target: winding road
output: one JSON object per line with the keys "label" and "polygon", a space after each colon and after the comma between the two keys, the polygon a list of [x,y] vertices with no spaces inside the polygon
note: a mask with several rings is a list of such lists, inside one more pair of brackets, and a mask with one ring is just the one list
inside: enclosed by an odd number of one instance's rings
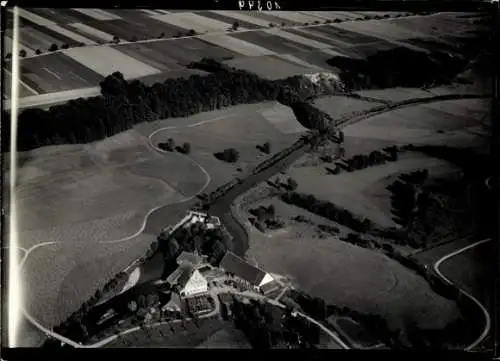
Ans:
{"label": "winding road", "polygon": [[[237,197],[252,188],[259,183],[263,182],[287,167],[295,160],[307,151],[307,144],[304,145],[290,152],[283,151],[284,156],[276,155],[276,160],[260,173],[251,173],[244,179],[216,201],[210,208],[210,212],[220,218],[228,230],[234,237],[235,249],[232,250],[239,255],[244,255],[248,247],[248,235],[244,227],[230,211],[230,206]],[[404,101],[391,103],[376,107],[358,114],[339,119],[337,125],[341,127],[351,123],[363,120],[367,118],[404,107],[447,100],[462,99],[473,99],[488,98],[488,95],[480,94],[452,94],[433,96],[424,98],[410,99]],[[148,227],[156,213],[161,214],[165,211],[171,210],[172,204],[164,206],[159,206],[152,209],[145,215],[144,220],[139,230],[132,235],[116,240],[99,242],[103,244],[118,243],[129,240],[144,232],[150,233],[159,231],[155,225]],[[47,335],[71,346],[80,348],[93,346],[84,346],[46,328],[37,321],[23,309],[24,316],[38,329]],[[175,203],[183,205],[175,209],[181,215],[195,203],[189,204],[196,196],[204,191],[210,183],[211,179],[209,174],[202,166],[189,156],[178,154],[189,158],[196,164],[206,176],[206,181],[202,188],[195,194]],[[149,145],[159,153],[166,153],[152,142],[152,137],[160,132],[178,128],[193,127],[199,126],[210,121],[214,121],[221,118],[217,118],[185,126],[174,126],[161,128],[150,134],[148,138]],[[472,349],[488,334],[491,322],[488,313],[476,299],[464,291],[463,294],[469,297],[485,311],[486,323],[485,330],[477,340],[466,349]],[[47,242],[36,245],[27,250],[20,263],[20,271],[33,250],[41,247],[56,244],[56,242]],[[446,277],[439,272],[439,265],[447,259],[474,246],[472,245],[467,248],[453,252],[436,263],[435,270],[442,278],[451,283]],[[307,316],[300,314],[323,329],[323,326]],[[333,337],[338,338],[331,330],[324,330]],[[335,339],[343,348],[350,348],[342,342]],[[271,303],[281,303],[270,300]]]}
{"label": "winding road", "polygon": [[[484,328],[482,332],[477,339],[464,349],[467,351],[474,349],[478,345],[486,338],[490,331],[491,327],[491,319],[489,313],[485,307],[472,295],[466,291],[460,288],[462,294],[466,295],[470,299],[480,308],[485,318],[485,324]],[[450,284],[454,284],[455,283],[445,276],[439,269],[442,263],[464,252],[489,241],[492,239],[484,239],[454,251],[446,255],[437,261],[434,265],[434,271],[445,281]]]}

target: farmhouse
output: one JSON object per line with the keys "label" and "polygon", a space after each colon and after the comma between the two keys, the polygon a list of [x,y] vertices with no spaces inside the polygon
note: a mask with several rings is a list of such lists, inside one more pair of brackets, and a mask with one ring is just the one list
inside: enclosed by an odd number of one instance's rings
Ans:
{"label": "farmhouse", "polygon": [[219,267],[250,283],[253,287],[258,288],[262,287],[264,285],[274,281],[273,277],[268,273],[258,268],[251,265],[244,260],[228,250],[224,256],[221,262]]}
{"label": "farmhouse", "polygon": [[162,312],[167,313],[172,313],[181,312],[182,308],[182,302],[178,294],[172,292],[170,295],[170,299],[161,309]]}
{"label": "farmhouse", "polygon": [[171,287],[176,287],[181,297],[185,297],[195,295],[201,293],[207,292],[208,288],[208,282],[199,271],[189,264],[185,264],[180,266],[167,278],[167,282]]}

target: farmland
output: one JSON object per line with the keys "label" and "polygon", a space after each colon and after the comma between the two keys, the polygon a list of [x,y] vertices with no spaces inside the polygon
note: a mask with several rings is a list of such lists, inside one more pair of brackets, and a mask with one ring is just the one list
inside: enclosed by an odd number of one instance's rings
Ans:
{"label": "farmland", "polygon": [[[250,233],[250,246],[247,257],[254,257],[264,269],[291,277],[297,287],[314,296],[321,297],[328,303],[344,306],[364,312],[380,314],[387,318],[392,328],[400,328],[402,319],[408,316],[423,327],[440,328],[457,316],[457,310],[451,302],[435,294],[424,280],[394,261],[380,254],[345,243],[334,237],[319,238],[314,236],[315,232],[311,227],[287,222],[289,224],[283,229],[267,236],[256,230]],[[298,211],[285,209],[292,206],[276,204],[276,215],[287,219]],[[411,303],[407,302],[407,297],[412,299]],[[345,270],[354,270],[346,273]]]}

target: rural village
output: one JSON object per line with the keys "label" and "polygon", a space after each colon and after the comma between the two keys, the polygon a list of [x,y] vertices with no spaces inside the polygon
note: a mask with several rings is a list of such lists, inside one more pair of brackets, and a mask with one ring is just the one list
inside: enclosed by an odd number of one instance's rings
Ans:
{"label": "rural village", "polygon": [[[492,317],[495,206],[494,173],[490,153],[491,37],[487,31],[492,20],[487,12],[253,11],[200,11],[145,9],[79,9],[8,8],[4,47],[5,90],[3,118],[10,119],[13,101],[17,100],[18,123],[2,122],[2,133],[11,134],[12,123],[18,129],[16,142],[2,136],[2,151],[6,156],[6,220],[16,227],[18,244],[6,250],[18,266],[17,276],[6,287],[21,283],[17,327],[9,327],[9,346],[49,348],[186,348],[459,350],[489,352],[493,349]],[[17,80],[18,91],[9,91]],[[19,61],[19,72],[11,69]]]}

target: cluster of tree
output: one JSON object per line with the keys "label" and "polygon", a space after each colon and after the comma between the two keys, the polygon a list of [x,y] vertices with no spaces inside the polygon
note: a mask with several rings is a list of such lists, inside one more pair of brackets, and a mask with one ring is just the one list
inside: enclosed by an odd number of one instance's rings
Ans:
{"label": "cluster of tree", "polygon": [[[402,175],[386,188],[391,192],[391,201],[393,218],[395,222],[406,228],[411,232],[413,228],[414,220],[424,218],[430,201],[430,193],[426,190],[421,188],[426,179],[428,174],[428,170],[420,170]],[[421,245],[416,244],[412,246],[417,247]]]}
{"label": "cluster of tree", "polygon": [[163,234],[158,237],[159,245],[159,249],[163,255],[165,264],[164,271],[164,277],[169,274],[177,267],[176,262],[176,258],[182,251],[191,252],[196,252],[207,256],[210,263],[214,265],[218,265],[227,250],[231,248],[230,241],[224,234],[220,228],[208,229],[205,224],[196,223],[188,227],[177,230],[174,234],[167,237]]}
{"label": "cluster of tree", "polygon": [[256,148],[260,151],[266,154],[270,154],[271,152],[271,146],[270,142],[266,142],[261,145],[257,145]]}
{"label": "cluster of tree", "polygon": [[369,167],[386,163],[386,161],[398,161],[398,149],[396,146],[383,148],[383,151],[375,150],[371,152],[367,155],[355,155],[351,158],[345,160],[346,164],[346,170],[349,172],[362,169]]}
{"label": "cluster of tree", "polygon": [[374,228],[374,224],[370,220],[365,218],[363,219],[354,215],[354,214],[347,210],[339,207],[332,203],[327,201],[319,200],[313,195],[302,194],[295,192],[288,192],[282,195],[281,199],[285,202],[305,209],[312,213],[316,214],[348,227],[357,232],[365,233]]}
{"label": "cluster of tree", "polygon": [[197,32],[195,30],[191,29],[186,32],[180,32],[180,31],[173,37],[177,38],[189,36],[196,36],[197,34]]}
{"label": "cluster of tree", "polygon": [[219,160],[224,161],[230,163],[235,163],[238,161],[239,157],[239,153],[236,149],[232,148],[228,148],[221,151],[223,152],[218,152],[214,153],[215,158]]}
{"label": "cluster of tree", "polygon": [[290,290],[289,295],[300,307],[302,311],[318,321],[325,321],[327,317],[327,309],[325,301],[319,297],[315,297],[311,296],[304,292],[297,290]]}
{"label": "cluster of tree", "polygon": [[438,51],[427,52],[413,50],[405,47],[398,47],[387,50],[380,50],[364,59],[356,59],[345,57],[335,57],[328,60],[328,64],[341,70],[340,77],[349,89],[376,88],[387,88],[399,86],[414,87],[420,87],[430,84],[448,84],[467,64],[467,59]]}
{"label": "cluster of tree", "polygon": [[367,239],[355,233],[348,233],[346,237],[342,238],[342,240],[348,243],[353,244],[360,247],[369,249],[380,248],[380,247],[379,243],[373,240]]}
{"label": "cluster of tree", "polygon": [[306,128],[314,130],[323,131],[327,131],[330,127],[333,120],[329,115],[315,107],[311,103],[302,101],[298,101],[293,103],[292,103],[291,107],[294,114],[298,121]]}
{"label": "cluster of tree", "polygon": [[289,347],[312,348],[319,342],[319,328],[305,319],[300,317],[292,317],[290,310],[283,315],[283,311],[268,303],[254,300],[246,303],[236,300],[232,304],[232,309],[233,319],[235,327],[243,331],[253,348],[260,349],[268,349],[283,343]]}
{"label": "cluster of tree", "polygon": [[338,227],[333,226],[324,224],[319,224],[318,227],[319,230],[326,233],[333,235],[337,235],[339,232],[340,231]]}
{"label": "cluster of tree", "polygon": [[191,144],[188,142],[184,142],[182,145],[176,146],[175,142],[173,138],[168,138],[166,142],[162,142],[158,143],[158,147],[163,150],[171,152],[176,151],[177,151],[184,154],[189,154],[191,151]]}
{"label": "cluster of tree", "polygon": [[267,229],[276,230],[274,229],[279,229],[284,227],[284,222],[280,219],[276,218],[275,209],[273,205],[269,205],[268,207],[260,206],[254,209],[250,209],[249,212],[256,218],[249,218],[250,222],[258,229],[263,232]]}

